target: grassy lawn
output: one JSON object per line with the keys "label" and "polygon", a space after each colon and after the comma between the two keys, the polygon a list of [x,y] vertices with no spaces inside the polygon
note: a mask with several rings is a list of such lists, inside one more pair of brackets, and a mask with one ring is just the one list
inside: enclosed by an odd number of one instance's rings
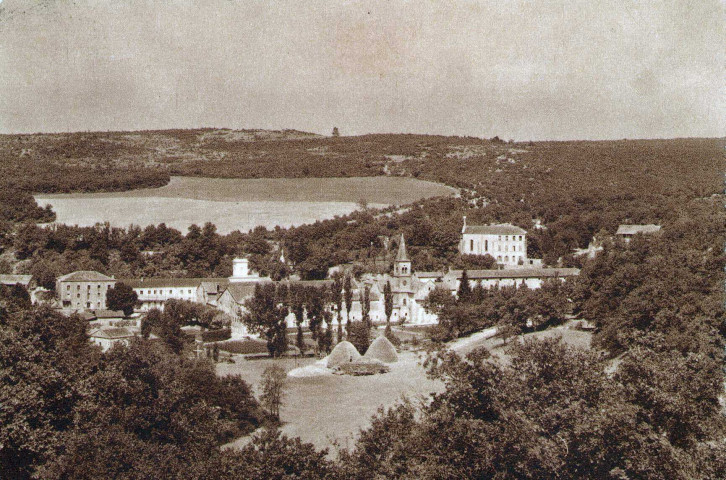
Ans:
{"label": "grassy lawn", "polygon": [[[311,442],[319,448],[330,447],[335,440],[343,447],[350,445],[360,429],[369,425],[370,419],[379,406],[391,407],[405,395],[414,398],[442,389],[440,382],[427,379],[423,368],[419,366],[417,354],[403,351],[399,356],[399,362],[390,365],[391,371],[386,374],[356,377],[344,375],[331,375],[302,378],[288,378],[286,396],[281,413],[283,424],[282,431],[290,436],[298,436],[304,441]],[[244,379],[257,387],[265,367],[275,362],[287,370],[313,363],[317,359],[307,358],[303,359],[259,360],[238,360],[238,364],[218,364],[217,371],[220,375],[240,373]],[[247,440],[243,437],[232,444],[242,445]]]}
{"label": "grassy lawn", "polygon": [[[309,377],[288,377],[286,396],[281,412],[284,433],[312,443],[319,448],[331,447],[335,442],[343,448],[351,446],[360,429],[368,426],[372,415],[376,413],[379,406],[389,407],[395,405],[404,395],[414,399],[421,396],[428,397],[430,393],[442,391],[443,383],[427,379],[418,354],[410,351],[399,352],[399,361],[390,365],[390,373],[368,376],[329,375]],[[244,360],[240,357],[235,357],[237,364],[217,364],[218,375],[239,374],[258,391],[260,379],[265,368],[274,363],[282,366],[287,371],[317,362],[316,358],[296,358]],[[560,336],[565,343],[589,349],[591,334],[561,326],[544,331],[527,334],[524,338],[542,338]],[[500,362],[507,363],[510,357],[500,338],[484,338],[480,336],[463,343],[465,347],[455,349],[462,355],[479,346],[486,346]],[[233,447],[243,445],[249,437],[243,437],[228,445]],[[508,342],[521,341],[522,336]]]}

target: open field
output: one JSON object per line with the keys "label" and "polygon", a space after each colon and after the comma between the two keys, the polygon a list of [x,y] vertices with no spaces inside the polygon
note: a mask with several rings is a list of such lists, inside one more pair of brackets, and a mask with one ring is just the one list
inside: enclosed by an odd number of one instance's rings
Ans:
{"label": "open field", "polygon": [[56,212],[58,223],[85,226],[107,221],[113,226],[125,227],[131,224],[143,226],[163,223],[185,232],[190,224],[202,225],[209,220],[216,225],[220,234],[235,230],[247,231],[259,225],[269,228],[295,226],[350,213],[357,208],[356,201],[365,200],[371,207],[404,204],[428,197],[451,194],[455,189],[434,183],[407,178],[377,177],[355,178],[246,179],[226,179],[173,177],[170,183],[164,187],[120,192],[37,195],[36,199],[40,205],[51,204]]}
{"label": "open field", "polygon": [[[416,354],[412,352],[404,352],[399,355],[399,361],[390,365],[390,373],[370,376],[329,375],[301,378],[288,377],[286,396],[281,410],[282,432],[293,437],[299,436],[303,441],[310,442],[320,448],[330,447],[333,441],[337,441],[343,447],[350,445],[360,429],[369,425],[370,419],[380,405],[391,407],[405,395],[413,399],[442,389],[440,382],[427,379]],[[257,388],[265,366],[276,363],[289,371],[297,367],[314,363],[316,358],[272,360],[268,359],[244,361],[240,359],[237,364],[218,364],[217,371],[219,375],[238,374]],[[244,437],[229,445],[243,444],[247,441]]]}
{"label": "open field", "polygon": [[[281,411],[282,431],[290,436],[296,436],[321,448],[330,447],[335,441],[344,448],[352,444],[360,429],[368,426],[379,406],[391,407],[405,396],[414,399],[428,396],[433,392],[440,392],[444,386],[441,382],[428,379],[420,363],[420,354],[409,351],[399,352],[399,362],[388,364],[391,369],[389,373],[369,376],[327,375],[308,377],[288,377],[286,397]],[[312,358],[271,360],[273,359],[246,360],[236,356],[236,364],[217,364],[218,375],[238,374],[257,389],[264,369],[275,362],[287,371],[314,363],[318,359]],[[475,334],[470,337],[453,341],[450,346],[459,354],[464,355],[476,347],[486,346],[498,360],[506,364],[510,359],[500,338],[488,338],[484,335]],[[541,338],[559,336],[565,343],[582,348],[589,348],[591,334],[561,326],[544,331],[527,334],[523,338]],[[231,447],[245,444],[247,436],[227,445]]]}

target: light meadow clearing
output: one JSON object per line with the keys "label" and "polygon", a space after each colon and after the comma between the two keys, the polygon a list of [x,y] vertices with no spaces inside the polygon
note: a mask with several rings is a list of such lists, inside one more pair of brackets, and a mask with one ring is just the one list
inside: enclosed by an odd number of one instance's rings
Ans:
{"label": "light meadow clearing", "polygon": [[[292,437],[300,437],[303,441],[312,443],[318,448],[331,448],[336,443],[345,449],[352,446],[361,428],[368,428],[371,418],[381,406],[388,408],[396,404],[405,396],[413,400],[430,397],[430,393],[443,391],[443,382],[429,379],[421,363],[423,353],[404,351],[399,353],[399,361],[389,364],[390,372],[372,376],[325,375],[305,377],[288,377],[286,393],[281,410],[282,432]],[[491,337],[487,330],[451,342],[448,347],[463,356],[478,347],[486,347],[498,363],[508,364],[510,360],[507,350],[512,343],[528,338],[540,339],[558,337],[566,344],[583,349],[590,348],[591,333],[570,329],[566,325],[531,333],[508,340],[509,345],[503,345],[501,337]],[[269,365],[278,364],[288,371],[317,362],[314,358],[274,360],[270,359],[245,360],[240,356],[235,356],[236,364],[217,363],[217,375],[238,374],[255,388],[255,393],[259,396],[259,386],[263,371]],[[243,437],[225,446],[232,449],[246,444],[250,437]]]}
{"label": "light meadow clearing", "polygon": [[214,223],[220,233],[225,234],[235,230],[246,231],[260,225],[268,228],[296,226],[350,213],[356,209],[359,201],[364,200],[372,207],[407,204],[424,198],[452,194],[455,190],[443,185],[409,178],[377,177],[343,178],[247,179],[222,179],[187,177],[173,177],[169,184],[160,188],[105,193],[36,195],[36,201],[41,205],[51,204],[57,215],[57,223],[84,226],[91,226],[97,223],[109,222],[112,226],[125,227],[132,224],[142,226],[163,223],[185,232],[191,224],[202,225],[207,222]]}

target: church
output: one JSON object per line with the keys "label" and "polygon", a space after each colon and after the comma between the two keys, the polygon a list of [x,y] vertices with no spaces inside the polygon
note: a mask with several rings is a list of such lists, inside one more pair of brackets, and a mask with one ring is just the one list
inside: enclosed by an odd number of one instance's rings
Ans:
{"label": "church", "polygon": [[398,249],[394,262],[392,274],[374,275],[364,275],[361,280],[356,282],[356,288],[354,292],[351,313],[351,320],[362,320],[362,307],[360,301],[360,292],[367,287],[369,291],[371,309],[369,315],[373,323],[382,323],[386,322],[384,291],[386,283],[390,282],[393,296],[393,308],[390,320],[392,323],[421,324],[430,324],[438,322],[436,315],[429,313],[424,309],[423,304],[431,290],[435,288],[434,282],[426,281],[432,276],[427,272],[413,272],[412,263],[408,255],[404,236],[401,235],[398,244]]}

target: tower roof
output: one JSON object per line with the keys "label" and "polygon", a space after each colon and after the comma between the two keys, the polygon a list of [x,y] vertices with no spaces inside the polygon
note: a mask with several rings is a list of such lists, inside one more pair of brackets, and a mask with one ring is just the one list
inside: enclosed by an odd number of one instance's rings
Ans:
{"label": "tower roof", "polygon": [[397,262],[404,261],[410,261],[407,254],[404,236],[401,233],[401,237],[399,242],[398,251],[395,259]]}

